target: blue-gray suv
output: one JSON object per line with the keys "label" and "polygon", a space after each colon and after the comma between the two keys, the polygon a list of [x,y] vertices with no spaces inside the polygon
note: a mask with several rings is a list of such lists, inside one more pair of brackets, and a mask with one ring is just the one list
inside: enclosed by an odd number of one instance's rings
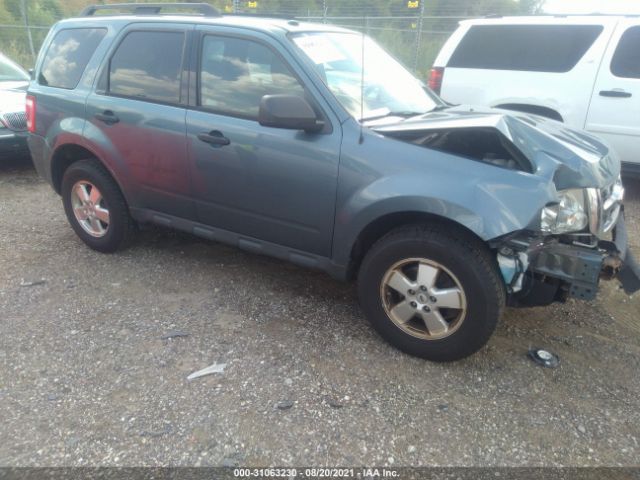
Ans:
{"label": "blue-gray suv", "polygon": [[472,354],[488,341],[505,306],[543,305],[572,298],[593,299],[601,278],[618,278],[628,293],[640,289],[639,269],[627,247],[619,158],[599,139],[543,117],[491,109],[446,104],[367,36],[345,29],[284,19],[221,14],[206,4],[132,4],[91,6],[77,18],[61,21],[52,28],[41,49],[27,97],[28,144],[38,171],[61,196],[70,225],[89,247],[102,252],[114,252],[128,245],[140,223],[157,224],[325,271],[341,280],[357,279],[361,308],[377,331],[389,342],[408,353],[437,361],[454,360]]}

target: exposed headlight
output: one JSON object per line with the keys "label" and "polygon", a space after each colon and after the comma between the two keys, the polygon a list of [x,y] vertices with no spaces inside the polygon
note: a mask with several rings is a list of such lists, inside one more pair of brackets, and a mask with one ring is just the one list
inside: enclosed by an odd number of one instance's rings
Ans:
{"label": "exposed headlight", "polygon": [[558,192],[559,202],[548,205],[541,211],[541,231],[553,234],[561,234],[583,230],[589,223],[588,209],[586,205],[587,189],[571,189]]}

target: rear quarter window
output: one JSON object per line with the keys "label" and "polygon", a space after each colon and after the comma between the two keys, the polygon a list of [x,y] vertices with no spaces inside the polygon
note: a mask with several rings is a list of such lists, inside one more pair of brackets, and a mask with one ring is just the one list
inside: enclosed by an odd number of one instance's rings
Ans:
{"label": "rear quarter window", "polygon": [[640,26],[628,28],[622,36],[612,59],[611,66],[611,71],[615,76],[625,78],[631,78],[640,79]]}
{"label": "rear quarter window", "polygon": [[64,29],[57,32],[50,45],[45,56],[38,78],[38,83],[47,86],[68,89],[72,89],[76,87],[90,59],[101,41],[108,31],[104,28],[76,28],[74,29]]}
{"label": "rear quarter window", "polygon": [[573,69],[605,28],[600,25],[478,25],[471,27],[454,52],[447,67],[463,68],[548,72],[564,73]]}

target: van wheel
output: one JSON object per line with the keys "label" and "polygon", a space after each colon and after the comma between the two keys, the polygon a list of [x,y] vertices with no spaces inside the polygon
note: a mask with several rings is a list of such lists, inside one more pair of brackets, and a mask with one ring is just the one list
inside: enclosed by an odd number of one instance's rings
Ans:
{"label": "van wheel", "polygon": [[110,253],[125,248],[133,238],[136,230],[134,222],[129,213],[127,204],[118,186],[106,169],[96,159],[87,159],[73,163],[65,172],[63,177],[61,192],[64,208],[69,222],[77,235],[91,248],[101,252]]}
{"label": "van wheel", "polygon": [[489,251],[482,243],[463,231],[440,225],[411,225],[396,229],[379,240],[366,254],[358,274],[358,292],[361,306],[372,325],[384,339],[406,353],[434,361],[452,361],[466,357],[480,349],[490,338],[502,313],[505,302],[504,285]]}

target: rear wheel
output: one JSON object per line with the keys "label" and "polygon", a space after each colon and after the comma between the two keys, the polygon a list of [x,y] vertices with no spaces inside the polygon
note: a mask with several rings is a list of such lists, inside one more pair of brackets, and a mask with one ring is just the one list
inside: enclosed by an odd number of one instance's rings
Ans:
{"label": "rear wheel", "polygon": [[62,182],[61,194],[66,215],[72,227],[76,233],[89,247],[102,252],[109,253],[125,248],[133,238],[135,231],[135,224],[131,217],[125,200],[117,184],[103,166],[95,159],[80,160],[73,164],[65,171]]}
{"label": "rear wheel", "polygon": [[440,225],[432,226],[412,225],[394,230],[376,243],[365,256],[359,274],[358,289],[361,306],[375,329],[390,343],[409,354],[436,361],[450,361],[460,359],[477,351],[488,341],[501,314],[505,301],[503,284],[489,251],[482,243],[463,231]]}

